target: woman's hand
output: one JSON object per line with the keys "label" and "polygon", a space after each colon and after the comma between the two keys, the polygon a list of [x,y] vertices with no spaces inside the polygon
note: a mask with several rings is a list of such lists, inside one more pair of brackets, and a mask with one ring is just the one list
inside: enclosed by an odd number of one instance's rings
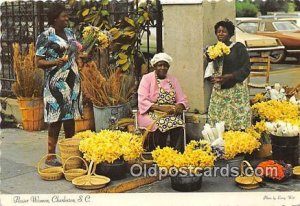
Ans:
{"label": "woman's hand", "polygon": [[161,106],[160,109],[160,111],[167,113],[169,115],[171,115],[175,113],[175,107],[173,106]]}
{"label": "woman's hand", "polygon": [[61,67],[68,61],[68,58],[63,57],[56,60],[56,66]]}
{"label": "woman's hand", "polygon": [[181,115],[183,111],[185,108],[183,104],[176,104],[175,107],[175,115]]}
{"label": "woman's hand", "polygon": [[212,84],[218,83],[222,85],[232,80],[233,80],[233,75],[231,74],[227,74],[217,77],[210,77],[209,80]]}

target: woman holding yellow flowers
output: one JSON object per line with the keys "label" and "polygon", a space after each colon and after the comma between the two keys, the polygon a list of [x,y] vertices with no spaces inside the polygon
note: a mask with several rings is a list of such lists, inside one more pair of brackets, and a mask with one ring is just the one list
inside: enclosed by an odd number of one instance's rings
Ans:
{"label": "woman holding yellow flowers", "polygon": [[[218,57],[214,57],[214,53],[210,51],[213,47],[208,48],[206,55],[209,62],[213,62],[214,68],[221,68],[219,75],[212,75],[207,78],[214,86],[212,93],[211,96],[208,112],[208,122],[213,125],[218,122],[225,121],[225,126],[226,130],[243,130],[251,125],[251,110],[249,102],[249,96],[247,87],[243,82],[248,76],[250,72],[250,63],[247,51],[244,45],[240,42],[234,43],[230,40],[235,32],[235,27],[230,20],[217,22],[214,28],[216,36],[219,41],[217,45],[225,45],[220,47],[224,54],[221,58],[222,62],[220,67],[220,63],[216,64],[220,59],[220,54]],[[220,85],[218,88],[214,85]]]}
{"label": "woman holding yellow flowers", "polygon": [[[80,86],[80,77],[77,65],[75,59],[77,54],[81,48],[81,44],[76,41],[76,37],[71,29],[67,28],[69,17],[66,8],[61,3],[56,3],[49,8],[48,17],[49,28],[40,34],[37,39],[36,48],[36,60],[37,66],[45,71],[45,80],[43,97],[44,99],[44,121],[49,124],[48,133],[48,153],[55,153],[55,149],[62,124],[65,132],[65,137],[69,138],[73,136],[75,132],[75,118],[80,118],[82,114],[82,98]],[[48,156],[45,163],[52,166],[58,166],[62,164],[57,159],[52,156]]]}

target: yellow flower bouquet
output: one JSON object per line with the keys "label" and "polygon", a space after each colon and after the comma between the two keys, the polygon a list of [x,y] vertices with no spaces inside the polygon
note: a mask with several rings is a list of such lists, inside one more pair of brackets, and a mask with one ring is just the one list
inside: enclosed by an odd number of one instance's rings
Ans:
{"label": "yellow flower bouquet", "polygon": [[139,136],[130,133],[118,131],[104,130],[98,133],[94,133],[89,131],[82,134],[78,133],[75,138],[82,137],[81,142],[80,140],[79,150],[83,153],[83,157],[88,161],[92,161],[96,164],[103,162],[111,163],[118,159],[123,159],[127,161],[133,160],[139,157],[143,151],[142,142],[142,138]]}
{"label": "yellow flower bouquet", "polygon": [[91,26],[86,26],[88,27],[84,27],[82,34],[82,45],[85,52],[85,53],[89,54],[90,52],[94,47],[96,45],[100,48],[104,49],[108,47],[109,45],[109,40],[108,36],[106,32],[102,31],[97,27]]}
{"label": "yellow flower bouquet", "polygon": [[214,162],[216,158],[208,142],[204,140],[198,141],[192,140],[186,147],[184,153],[181,153],[174,149],[169,147],[162,148],[158,147],[153,151],[152,150],[152,155],[153,159],[157,164],[160,169],[165,169],[169,170],[172,168],[176,168],[180,172],[189,172],[193,173],[201,171],[208,167],[214,167]]}
{"label": "yellow flower bouquet", "polygon": [[247,153],[251,154],[255,149],[259,148],[260,145],[259,136],[251,134],[251,133],[236,131],[229,131],[224,133],[224,153],[222,157],[223,159],[227,160],[232,159],[239,154],[247,154]]}
{"label": "yellow flower bouquet", "polygon": [[299,119],[300,112],[300,108],[298,106],[287,101],[283,101],[271,100],[270,101],[257,103],[252,106],[254,117],[258,117],[259,119],[273,122],[276,121],[280,120],[284,121],[286,119],[290,119],[288,120],[295,119]]}
{"label": "yellow flower bouquet", "polygon": [[207,51],[208,57],[212,60],[217,60],[215,59],[220,58],[224,56],[229,54],[230,53],[230,49],[227,45],[222,42],[219,41],[217,44],[212,46],[208,47]]}
{"label": "yellow flower bouquet", "polygon": [[[229,54],[230,53],[230,49],[227,45],[222,42],[219,41],[217,44],[209,47],[208,48],[206,52],[206,56],[211,60],[213,61],[209,62],[206,68],[204,78],[206,78],[212,76],[217,77],[222,75],[223,67],[223,62],[224,56]],[[214,88],[219,89],[220,89],[221,85],[218,83],[216,84],[214,84]]]}

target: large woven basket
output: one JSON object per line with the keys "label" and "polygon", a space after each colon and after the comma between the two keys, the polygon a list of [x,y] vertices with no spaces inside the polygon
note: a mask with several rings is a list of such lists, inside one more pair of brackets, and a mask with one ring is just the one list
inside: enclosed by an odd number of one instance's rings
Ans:
{"label": "large woven basket", "polygon": [[19,107],[21,112],[22,122],[24,130],[31,131],[38,131],[42,129],[44,124],[44,112],[43,99],[41,98],[18,98]]}
{"label": "large woven basket", "polygon": [[93,164],[93,162],[92,160],[89,166],[88,174],[83,176],[78,177],[72,180],[72,184],[76,186],[77,188],[82,189],[90,190],[95,189],[99,189],[104,187],[110,182],[110,178],[104,176],[98,175],[95,174],[95,169],[96,165]]}
{"label": "large woven basket", "polygon": [[37,166],[38,172],[40,176],[43,180],[52,181],[61,179],[63,176],[63,171],[62,167],[51,167],[43,168],[42,170],[41,165],[43,161],[44,161],[46,157],[51,156],[56,156],[60,159],[62,158],[56,154],[48,154],[46,155],[40,159]]}
{"label": "large woven basket", "polygon": [[[76,156],[72,156],[70,157],[66,160],[64,165],[63,166],[63,172],[66,180],[68,181],[72,181],[74,178],[79,177],[85,175],[88,171],[88,166],[86,162],[82,157]],[[66,168],[65,167],[69,160],[70,161],[71,159],[75,159],[76,158],[81,159],[85,166],[85,169],[79,168],[66,170]]]}
{"label": "large woven basket", "polygon": [[[79,149],[80,139],[69,138],[67,139],[62,139],[58,141],[58,145],[59,147],[62,160],[62,164],[65,164],[65,162],[69,157],[73,156],[77,156],[82,157],[82,154]],[[70,160],[69,160],[67,164],[65,165],[65,169],[72,169],[81,168],[82,166],[82,160],[78,158],[74,158]]]}

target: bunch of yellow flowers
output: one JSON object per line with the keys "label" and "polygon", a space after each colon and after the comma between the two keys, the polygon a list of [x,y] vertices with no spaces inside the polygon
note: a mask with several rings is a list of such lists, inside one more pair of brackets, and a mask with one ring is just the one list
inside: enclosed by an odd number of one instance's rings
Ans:
{"label": "bunch of yellow flowers", "polygon": [[247,153],[251,154],[254,150],[258,148],[261,144],[255,135],[252,135],[251,133],[236,131],[229,131],[224,133],[224,153],[223,158],[227,160],[233,158],[237,155],[242,153],[246,154]]}
{"label": "bunch of yellow flowers", "polygon": [[106,162],[111,163],[116,160],[122,158],[126,161],[133,160],[139,157],[143,151],[142,144],[142,137],[126,132],[106,130],[102,130],[102,131],[93,135],[88,136],[88,138],[83,138],[80,142],[79,149],[83,154],[85,159],[89,161],[93,161],[97,164],[101,162]]}
{"label": "bunch of yellow flowers", "polygon": [[269,121],[273,122],[278,120],[291,119],[298,119],[300,114],[298,106],[287,101],[283,101],[271,100],[270,101],[257,103],[252,106],[254,113],[260,117],[260,119]]}
{"label": "bunch of yellow flowers", "polygon": [[253,136],[257,139],[260,139],[262,133],[266,132],[267,130],[266,126],[266,122],[264,121],[259,121],[261,122],[256,122],[256,124],[251,126],[252,127],[247,128],[246,131],[247,133]]}
{"label": "bunch of yellow flowers", "polygon": [[214,162],[216,158],[212,151],[209,143],[203,140],[199,141],[195,141],[193,140],[187,145],[183,154],[172,148],[168,147],[161,148],[157,147],[152,153],[153,160],[156,162],[159,167],[164,167],[168,169],[172,167],[180,168],[185,167],[194,168],[199,167],[197,168],[214,167]]}
{"label": "bunch of yellow flowers", "polygon": [[83,139],[93,137],[97,134],[96,133],[90,130],[86,130],[86,131],[76,133],[72,138],[79,139]]}
{"label": "bunch of yellow flowers", "polygon": [[227,45],[222,42],[218,41],[219,42],[215,45],[209,47],[207,51],[207,53],[210,59],[213,60],[218,59],[216,58],[222,57],[229,54],[230,53],[230,49]]}
{"label": "bunch of yellow flowers", "polygon": [[96,43],[99,47],[103,49],[107,48],[109,45],[109,39],[107,34],[99,29],[98,27],[90,26],[86,26],[88,27],[84,27],[82,34],[83,39],[82,42],[83,47],[86,53],[88,53],[92,50]]}

